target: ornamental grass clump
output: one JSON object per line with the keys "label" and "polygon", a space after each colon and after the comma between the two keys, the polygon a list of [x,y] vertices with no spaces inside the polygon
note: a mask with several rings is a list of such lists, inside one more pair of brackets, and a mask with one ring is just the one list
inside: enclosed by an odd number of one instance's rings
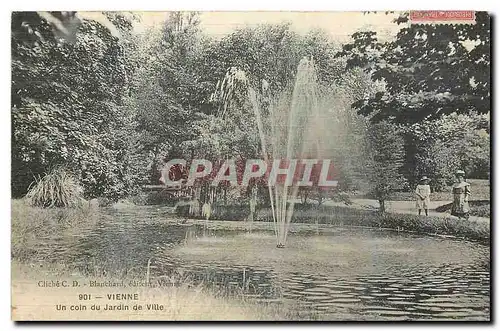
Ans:
{"label": "ornamental grass clump", "polygon": [[34,206],[46,208],[49,207],[75,207],[80,206],[83,200],[83,190],[74,176],[72,175],[66,170],[62,168],[57,168],[40,178],[35,180],[30,187],[26,196],[29,203]]}

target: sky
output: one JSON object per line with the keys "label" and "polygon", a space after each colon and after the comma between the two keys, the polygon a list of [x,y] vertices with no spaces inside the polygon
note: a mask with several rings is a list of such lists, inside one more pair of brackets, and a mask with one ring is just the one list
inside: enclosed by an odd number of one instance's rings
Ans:
{"label": "sky", "polygon": [[[300,33],[304,33],[315,28],[320,28],[325,30],[331,34],[336,40],[343,41],[347,41],[350,37],[350,35],[358,30],[370,27],[372,29],[383,35],[393,35],[402,27],[392,22],[392,21],[397,14],[389,14],[387,15],[383,12],[364,14],[361,12],[202,12],[200,17],[201,21],[201,26],[204,32],[215,37],[221,37],[228,34],[236,28],[248,25],[252,26],[267,23],[274,23],[291,22],[293,29]],[[142,27],[149,26],[161,23],[167,16],[168,12],[142,12]]]}

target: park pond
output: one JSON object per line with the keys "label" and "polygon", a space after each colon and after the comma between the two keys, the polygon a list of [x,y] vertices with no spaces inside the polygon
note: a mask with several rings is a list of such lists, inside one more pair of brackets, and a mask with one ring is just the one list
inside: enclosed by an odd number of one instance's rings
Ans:
{"label": "park pond", "polygon": [[295,310],[302,319],[341,320],[490,320],[490,250],[488,246],[470,241],[377,229],[339,227],[292,224],[286,248],[278,250],[272,223],[256,222],[252,225],[241,222],[194,221],[177,217],[166,207],[134,207],[119,209],[103,209],[97,225],[70,237],[48,236],[34,254],[88,274],[112,275],[137,273],[155,279],[175,274],[195,284],[202,283],[224,294],[239,296],[256,303],[283,305]]}

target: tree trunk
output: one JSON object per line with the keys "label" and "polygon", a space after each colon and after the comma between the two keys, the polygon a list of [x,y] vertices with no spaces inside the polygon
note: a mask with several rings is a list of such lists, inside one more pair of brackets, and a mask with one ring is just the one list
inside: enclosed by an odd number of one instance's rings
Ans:
{"label": "tree trunk", "polygon": [[379,200],[380,210],[379,208],[380,213],[384,213],[386,212],[385,205],[385,199],[379,199],[378,202]]}

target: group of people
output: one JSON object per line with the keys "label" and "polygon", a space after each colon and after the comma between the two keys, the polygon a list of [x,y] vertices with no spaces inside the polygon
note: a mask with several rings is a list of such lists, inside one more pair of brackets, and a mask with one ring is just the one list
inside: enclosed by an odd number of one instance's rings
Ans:
{"label": "group of people", "polygon": [[[469,205],[469,198],[471,194],[470,187],[470,183],[466,182],[464,170],[457,170],[455,174],[456,179],[457,179],[452,188],[453,200],[451,210],[451,215],[461,218],[468,219],[470,210]],[[423,176],[420,181],[415,191],[416,195],[416,208],[418,209],[418,213],[420,216],[423,209],[427,217],[430,201],[431,190],[429,184],[430,180],[427,176]]]}

